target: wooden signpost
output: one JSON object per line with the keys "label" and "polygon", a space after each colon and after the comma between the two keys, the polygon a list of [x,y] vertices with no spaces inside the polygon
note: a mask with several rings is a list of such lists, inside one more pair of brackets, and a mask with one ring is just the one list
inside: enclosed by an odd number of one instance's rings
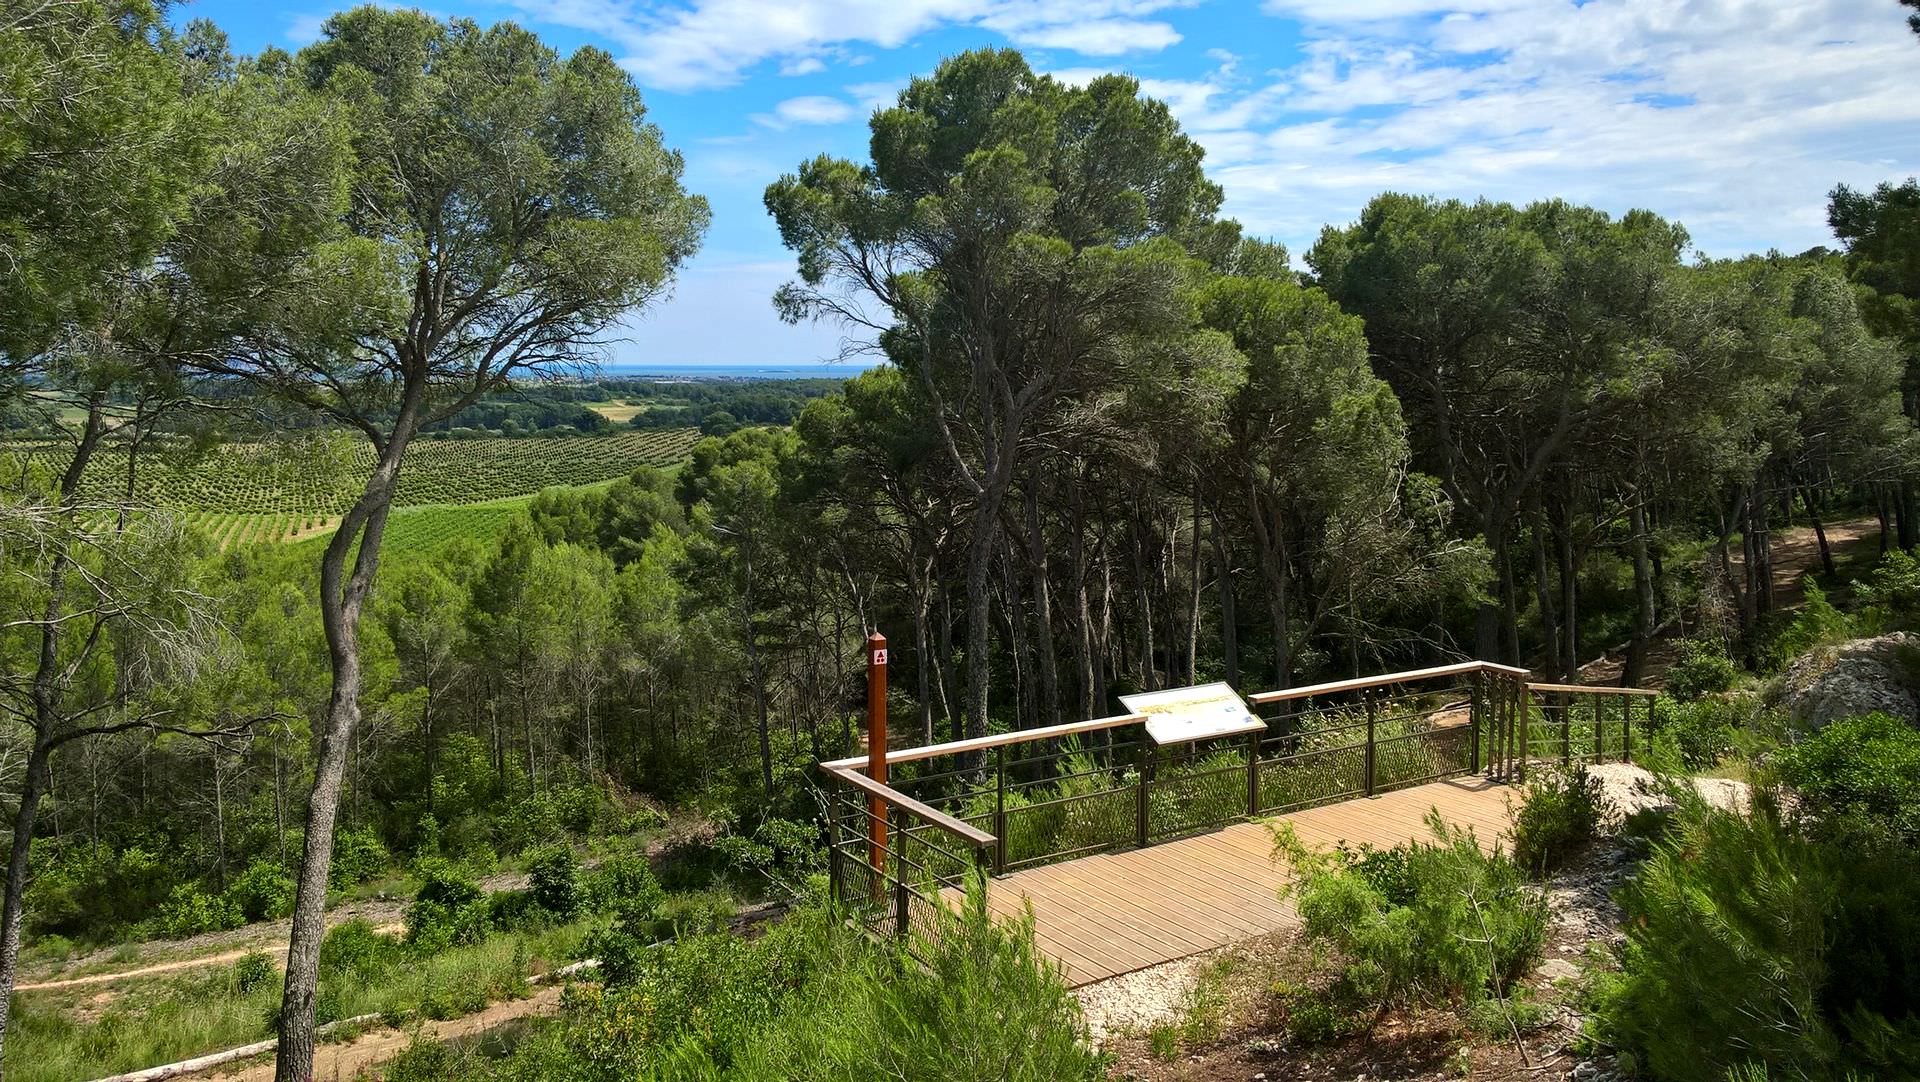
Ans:
{"label": "wooden signpost", "polygon": [[[887,668],[888,654],[886,637],[876,632],[867,638],[868,689],[867,701],[868,777],[882,785],[887,784]],[[889,811],[885,801],[876,795],[869,798],[870,818],[870,864],[876,873],[884,873],[888,831],[887,818]]]}

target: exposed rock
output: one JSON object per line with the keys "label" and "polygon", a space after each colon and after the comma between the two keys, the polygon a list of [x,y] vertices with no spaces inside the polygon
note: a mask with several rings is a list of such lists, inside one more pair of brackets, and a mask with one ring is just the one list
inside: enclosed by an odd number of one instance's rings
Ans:
{"label": "exposed rock", "polygon": [[1879,711],[1916,725],[1920,718],[1920,635],[1903,632],[1816,649],[1791,664],[1782,680],[1781,701],[1794,721],[1817,729],[1833,721]]}

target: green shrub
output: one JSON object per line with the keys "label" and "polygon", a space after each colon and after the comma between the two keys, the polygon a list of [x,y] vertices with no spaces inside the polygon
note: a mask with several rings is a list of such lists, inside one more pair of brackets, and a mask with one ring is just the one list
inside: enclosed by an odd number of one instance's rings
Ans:
{"label": "green shrub", "polygon": [[1920,968],[1920,855],[1880,830],[1841,831],[1829,839],[1801,834],[1763,793],[1749,815],[1722,811],[1681,793],[1682,807],[1636,878],[1620,893],[1627,938],[1618,977],[1600,986],[1596,1011],[1598,1036],[1627,1052],[1653,1077],[1674,1082],[1721,1082],[1733,1070],[1761,1066],[1784,1078],[1837,1081],[1846,1077],[1913,1078],[1920,1074],[1920,1020],[1911,991]]}
{"label": "green shrub", "polygon": [[1528,778],[1522,802],[1513,813],[1514,860],[1530,873],[1542,877],[1591,842],[1604,812],[1604,800],[1599,779],[1591,775],[1583,763],[1534,773]]}
{"label": "green shrub", "polygon": [[244,872],[230,883],[225,893],[226,900],[239,911],[247,922],[285,917],[292,913],[296,890],[296,883],[276,862],[258,858]]}
{"label": "green shrub", "polygon": [[754,1029],[751,1039],[732,1057],[725,1074],[708,1074],[699,1058],[688,1057],[678,1078],[719,1077],[743,1080],[789,1078],[804,1082],[879,1082],[886,1079],[939,1079],[945,1082],[1092,1082],[1106,1078],[1106,1063],[1090,1046],[1077,1001],[1060,978],[1057,968],[1036,950],[1030,921],[999,922],[987,912],[984,892],[976,888],[958,913],[942,912],[938,932],[911,945],[914,958],[873,949],[843,936],[832,940],[824,972],[812,983],[815,995],[790,997],[772,1026]]}
{"label": "green shrub", "polygon": [[400,960],[401,954],[400,944],[390,937],[382,934],[368,921],[356,918],[339,924],[328,931],[321,945],[319,965],[323,977],[350,977],[361,983],[371,983]]}
{"label": "green shrub", "polygon": [[1768,647],[1767,653],[1771,666],[1776,669],[1784,667],[1816,647],[1853,638],[1856,632],[1852,619],[1833,605],[1811,576],[1803,579],[1804,602],[1791,619],[1774,637]]}
{"label": "green shrub", "polygon": [[[1392,1006],[1413,1003],[1450,1003],[1467,1012],[1487,997],[1507,998],[1514,983],[1530,971],[1542,951],[1549,919],[1544,898],[1526,884],[1518,866],[1498,848],[1490,855],[1482,851],[1472,833],[1449,827],[1435,812],[1427,817],[1436,841],[1405,846],[1405,871],[1386,876],[1362,873],[1350,852],[1309,850],[1284,823],[1275,829],[1276,849],[1292,866],[1298,879],[1286,889],[1295,897],[1308,941],[1337,949],[1344,962],[1323,1003],[1337,1012],[1341,1004],[1361,1005],[1373,1011],[1369,1031]],[[1413,884],[1410,899],[1395,905],[1374,881]]]}
{"label": "green shrub", "polygon": [[538,930],[551,926],[555,919],[553,912],[540,905],[531,890],[493,891],[487,898],[487,924],[494,929],[512,931],[527,931]]}
{"label": "green shrub", "polygon": [[271,955],[261,951],[250,951],[236,961],[232,970],[232,979],[240,995],[246,995],[275,981],[279,976],[279,971]]}
{"label": "green shrub", "polygon": [[538,849],[529,864],[530,894],[536,904],[562,920],[570,919],[582,909],[584,895],[579,863],[571,848],[563,844],[553,844]]}
{"label": "green shrub", "polygon": [[1912,841],[1920,841],[1920,731],[1888,715],[1878,713],[1834,722],[1809,739],[1783,752],[1777,760],[1781,777],[1798,793],[1806,810],[1818,819],[1830,821],[1857,814],[1883,823]]}
{"label": "green shrub", "polygon": [[487,902],[479,888],[453,865],[436,857],[417,862],[415,870],[423,884],[405,913],[406,943],[419,953],[432,955],[455,945],[475,943],[485,937],[487,930]]}
{"label": "green shrub", "polygon": [[210,895],[197,884],[188,883],[176,886],[160,909],[157,920],[162,934],[169,938],[185,938],[206,932],[239,927],[245,920],[237,905],[224,896]]}
{"label": "green shrub", "polygon": [[1684,770],[1693,771],[1710,769],[1735,750],[1738,726],[1746,722],[1748,714],[1746,705],[1735,699],[1723,698],[1679,699],[1662,696],[1655,703],[1650,735],[1660,745],[1670,748]]}
{"label": "green shrub", "polygon": [[331,878],[334,883],[342,885],[361,883],[378,877],[388,870],[392,862],[391,855],[376,833],[367,827],[353,830],[340,831],[336,835],[331,867]]}
{"label": "green shrub", "polygon": [[583,896],[585,907],[593,911],[612,911],[623,905],[641,903],[650,906],[657,905],[665,895],[643,852],[629,851],[609,857],[585,874]]}
{"label": "green shrub", "polygon": [[1913,627],[1920,622],[1920,557],[1895,548],[1886,553],[1866,580],[1853,583],[1855,596],[1862,604],[1862,622],[1876,632],[1880,632]]}
{"label": "green shrub", "polygon": [[1738,679],[1739,670],[1727,651],[1725,644],[1717,639],[1685,639],[1678,644],[1678,658],[1667,672],[1667,690],[1676,699],[1687,701],[1730,689]]}

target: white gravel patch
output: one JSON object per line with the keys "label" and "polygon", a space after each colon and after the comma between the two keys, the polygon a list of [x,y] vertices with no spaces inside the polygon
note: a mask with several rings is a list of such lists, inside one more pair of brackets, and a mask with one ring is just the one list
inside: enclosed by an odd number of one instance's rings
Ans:
{"label": "white gravel patch", "polygon": [[1093,1041],[1097,1046],[1113,1035],[1143,1033],[1158,1025],[1178,1021],[1185,1003],[1201,972],[1212,958],[1231,947],[1222,948],[1160,964],[1083,986],[1074,990],[1083,1010]]}

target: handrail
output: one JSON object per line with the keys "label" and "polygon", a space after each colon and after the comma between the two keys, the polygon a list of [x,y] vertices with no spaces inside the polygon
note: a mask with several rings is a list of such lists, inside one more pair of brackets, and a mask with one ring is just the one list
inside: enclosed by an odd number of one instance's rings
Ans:
{"label": "handrail", "polygon": [[[916,761],[942,756],[990,749],[1001,746],[1048,739],[1107,729],[1147,721],[1147,714],[1126,714],[1102,718],[1023,730],[887,752],[886,759],[889,764]],[[866,755],[823,762],[822,766],[831,769],[858,768],[870,761]]]}
{"label": "handrail", "polygon": [[837,778],[908,813],[923,819],[960,838],[976,849],[994,846],[998,840],[995,836],[935,809],[867,776],[842,766],[823,763],[821,767]]}
{"label": "handrail", "polygon": [[1251,703],[1257,706],[1299,699],[1361,690],[1394,684],[1481,672],[1493,672],[1525,677],[1530,670],[1483,661],[1468,661],[1424,669],[1378,675],[1253,694],[1247,697]]}
{"label": "handrail", "polygon": [[1576,685],[1529,682],[1525,685],[1528,691],[1558,693],[1579,693],[1655,697],[1659,694],[1658,690],[1600,685]]}

